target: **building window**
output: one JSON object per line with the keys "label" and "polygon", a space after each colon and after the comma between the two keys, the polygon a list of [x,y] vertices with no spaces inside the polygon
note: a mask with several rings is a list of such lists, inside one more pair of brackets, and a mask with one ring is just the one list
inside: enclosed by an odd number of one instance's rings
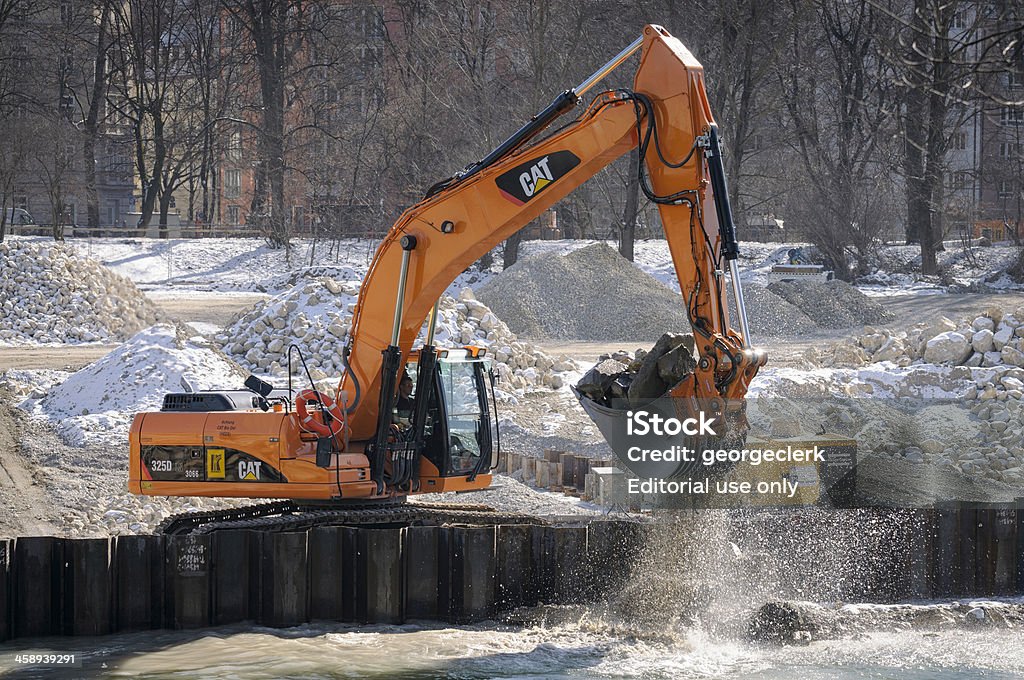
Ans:
{"label": "building window", "polygon": [[241,174],[240,170],[234,169],[225,170],[224,187],[225,198],[238,198],[241,193]]}
{"label": "building window", "polygon": [[967,26],[967,14],[966,10],[963,9],[956,11],[953,17],[951,27],[954,29],[965,29]]}
{"label": "building window", "polygon": [[305,213],[305,206],[292,206],[292,226],[297,229],[304,230],[306,226]]}
{"label": "building window", "polygon": [[227,152],[227,158],[234,160],[240,160],[242,153],[242,135],[241,130],[236,128],[230,131]]}
{"label": "building window", "polygon": [[970,185],[970,175],[969,171],[961,170],[950,174],[947,179],[947,186],[950,191],[962,191],[967,189]]}
{"label": "building window", "polygon": [[951,149],[956,150],[963,150],[967,148],[967,134],[964,132],[957,132],[952,135],[951,142]]}
{"label": "building window", "polygon": [[1013,197],[1013,182],[1009,180],[1002,180],[999,182],[998,195],[999,199],[1008,199]]}
{"label": "building window", "polygon": [[1021,145],[1017,143],[1005,142],[1001,142],[999,145],[999,156],[1003,159],[1009,159],[1017,157],[1020,153]]}
{"label": "building window", "polygon": [[240,211],[239,206],[235,205],[227,206],[227,220],[230,225],[238,225],[240,222]]}
{"label": "building window", "polygon": [[1008,88],[1013,89],[1024,87],[1024,71],[1013,69],[1006,72],[1007,86]]}
{"label": "building window", "polygon": [[1019,124],[1024,121],[1024,108],[1011,106],[1004,106],[1001,110],[1000,122],[1004,125]]}

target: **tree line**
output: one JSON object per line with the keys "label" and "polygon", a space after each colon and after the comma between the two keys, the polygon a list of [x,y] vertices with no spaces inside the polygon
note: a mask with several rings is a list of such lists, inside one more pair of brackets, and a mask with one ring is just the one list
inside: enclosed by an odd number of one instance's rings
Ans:
{"label": "tree line", "polygon": [[[225,221],[225,197],[239,190],[227,167],[244,167],[253,180],[247,220],[276,245],[285,246],[302,219],[330,234],[378,235],[431,185],[484,155],[563,90],[573,86],[637,36],[645,23],[661,23],[684,42],[705,67],[710,99],[723,135],[732,202],[742,231],[764,216],[785,218],[786,229],[814,242],[845,277],[866,271],[879,238],[898,224],[907,243],[920,244],[924,273],[935,273],[948,221],[958,219],[951,158],[971,117],[1002,115],[1007,132],[1024,133],[1024,3],[953,0],[734,0],[677,2],[672,0],[407,0],[328,2],[299,0],[0,0],[0,239],[15,183],[29,172],[49,194],[55,232],[67,192],[82,196],[91,228],[101,223],[96,173],[100,161],[118,164],[139,183],[141,227],[155,221],[166,228],[173,196],[185,196],[187,205],[177,207],[195,222]],[[611,165],[557,208],[558,225],[566,237],[620,238],[623,253],[630,256],[633,238],[659,234],[656,211],[637,200],[634,153]],[[1001,167],[1014,187],[1003,211],[1018,243],[1022,218],[1020,141]],[[632,71],[627,65],[606,82],[608,87],[630,87]],[[506,261],[514,261],[519,243],[515,236],[505,247]]]}

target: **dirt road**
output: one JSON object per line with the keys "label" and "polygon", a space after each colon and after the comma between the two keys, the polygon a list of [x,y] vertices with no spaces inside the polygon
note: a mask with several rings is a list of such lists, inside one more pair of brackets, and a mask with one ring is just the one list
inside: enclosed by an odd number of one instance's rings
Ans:
{"label": "dirt road", "polygon": [[24,416],[6,404],[0,394],[0,507],[5,508],[0,520],[0,537],[5,536],[55,535],[58,531],[48,518],[56,517],[55,509],[43,486],[33,473],[32,466],[20,452]]}

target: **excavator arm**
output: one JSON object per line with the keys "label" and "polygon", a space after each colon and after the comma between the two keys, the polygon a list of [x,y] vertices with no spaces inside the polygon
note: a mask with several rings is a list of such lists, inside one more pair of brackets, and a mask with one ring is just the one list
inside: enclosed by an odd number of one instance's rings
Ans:
{"label": "excavator arm", "polygon": [[[563,93],[544,111],[483,160],[433,187],[426,198],[404,212],[378,247],[365,277],[346,349],[347,367],[337,392],[355,397],[347,406],[353,441],[383,440],[380,412],[393,397],[400,358],[410,356],[414,341],[439,297],[469,265],[541,214],[617,158],[637,146],[641,152],[641,178],[645,194],[657,204],[701,358],[693,378],[675,387],[674,397],[740,399],[766,356],[750,347],[735,259],[738,255],[715,124],[707,100],[701,65],[685,47],[660,26],[648,25],[641,38],[578,87]],[[542,141],[531,143],[550,123],[574,107],[584,93],[637,49],[643,49],[632,91],[601,92],[577,121]],[[723,265],[729,264],[740,314],[740,332],[729,326]]]}

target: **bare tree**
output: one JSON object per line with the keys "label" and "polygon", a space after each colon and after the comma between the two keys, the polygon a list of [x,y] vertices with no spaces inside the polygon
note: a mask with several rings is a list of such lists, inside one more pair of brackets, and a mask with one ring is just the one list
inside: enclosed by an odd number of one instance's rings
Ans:
{"label": "bare tree", "polygon": [[789,132],[810,190],[797,202],[792,202],[797,222],[835,266],[838,275],[848,279],[853,273],[847,264],[852,257],[858,263],[857,272],[866,272],[868,255],[887,218],[885,199],[889,156],[887,144],[893,135],[893,99],[885,64],[876,55],[880,15],[866,0],[839,5],[821,0],[809,6],[801,2],[791,2],[790,60],[779,65],[779,83],[787,101]]}

